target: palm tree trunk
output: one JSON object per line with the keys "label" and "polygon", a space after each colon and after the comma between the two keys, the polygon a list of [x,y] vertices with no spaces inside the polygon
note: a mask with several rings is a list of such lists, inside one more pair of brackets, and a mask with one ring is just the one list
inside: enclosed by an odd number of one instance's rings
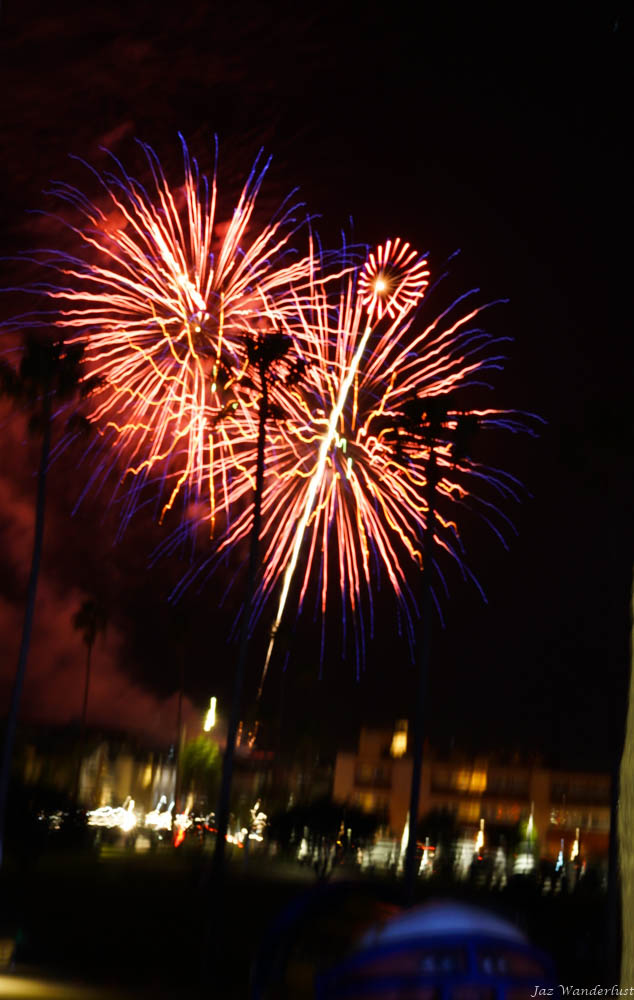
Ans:
{"label": "palm tree trunk", "polygon": [[90,681],[91,658],[93,642],[88,642],[87,650],[84,693],[80,726],[79,746],[74,795],[75,806],[78,806],[80,786],[81,769],[84,753],[88,701]]}
{"label": "palm tree trunk", "polygon": [[238,661],[235,673],[231,708],[228,725],[226,746],[222,766],[221,783],[216,821],[217,833],[214,857],[214,873],[218,876],[223,869],[226,837],[228,826],[230,797],[237,732],[239,724],[249,639],[249,625],[255,587],[261,522],[261,511],[264,475],[264,455],[268,397],[265,373],[261,366],[261,377],[262,393],[260,401],[257,452],[256,482],[254,494],[254,505],[250,544],[250,551],[245,598],[242,612]]}
{"label": "palm tree trunk", "polygon": [[42,551],[46,493],[46,484],[52,432],[51,411],[51,398],[49,392],[44,392],[43,413],[44,425],[38,477],[34,538],[24,621],[17,666],[6,725],[0,781],[0,867],[3,860],[8,793],[18,716],[31,638],[36,595]]}
{"label": "palm tree trunk", "polygon": [[631,671],[630,677],[628,709],[627,713],[625,739],[620,772],[620,791],[618,815],[618,830],[621,885],[621,939],[622,943],[621,964],[621,987],[631,986],[634,982],[634,589],[633,587],[632,604]]}
{"label": "palm tree trunk", "polygon": [[424,741],[424,724],[426,692],[431,645],[432,609],[432,567],[434,547],[435,514],[436,460],[435,450],[432,444],[428,473],[428,486],[427,490],[428,516],[425,527],[422,547],[423,553],[422,608],[417,639],[418,663],[418,688],[415,709],[412,770],[410,797],[408,837],[404,867],[404,881],[406,900],[411,903],[414,897],[416,878],[416,856],[417,834]]}

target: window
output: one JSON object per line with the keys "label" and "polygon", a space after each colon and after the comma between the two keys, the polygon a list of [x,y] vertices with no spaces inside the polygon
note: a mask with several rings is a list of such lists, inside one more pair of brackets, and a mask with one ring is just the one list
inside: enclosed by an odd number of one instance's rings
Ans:
{"label": "window", "polygon": [[564,801],[576,804],[609,804],[610,798],[610,786],[605,782],[589,779],[570,779],[560,778],[552,781],[551,788],[551,801],[556,803]]}
{"label": "window", "polygon": [[385,788],[391,788],[391,769],[389,765],[382,764],[366,763],[361,763],[357,764],[355,775],[355,784],[358,786]]}
{"label": "window", "polygon": [[487,789],[487,771],[482,769],[462,768],[458,770],[451,770],[445,767],[438,767],[433,769],[431,777],[431,785],[432,791],[440,792],[455,791],[470,794],[479,794]]}
{"label": "window", "polygon": [[489,794],[519,798],[528,798],[529,792],[529,779],[527,774],[517,773],[496,773],[488,775],[487,791]]}
{"label": "window", "polygon": [[467,822],[476,822],[480,817],[480,803],[477,801],[464,801],[466,802],[461,802],[458,808],[458,819]]}

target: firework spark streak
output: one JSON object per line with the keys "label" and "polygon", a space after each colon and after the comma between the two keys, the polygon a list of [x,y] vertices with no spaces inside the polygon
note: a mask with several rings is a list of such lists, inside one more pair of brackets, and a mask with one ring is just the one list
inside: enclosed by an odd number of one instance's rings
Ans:
{"label": "firework spark streak", "polygon": [[[341,383],[336,403],[331,412],[326,431],[319,448],[317,464],[309,483],[304,507],[296,532],[289,561],[283,579],[283,586],[271,632],[258,693],[260,697],[273,651],[276,634],[282,619],[306,530],[314,509],[320,487],[322,483],[331,446],[337,436],[337,428],[371,334],[373,315],[379,322],[385,313],[390,317],[401,316],[418,304],[428,283],[427,261],[421,258],[406,244],[399,250],[400,239],[377,249],[378,270],[373,253],[362,270],[359,282],[359,303],[364,307],[368,317],[367,325],[354,352],[351,363]],[[356,327],[360,321],[359,316],[354,323]]]}
{"label": "firework spark streak", "polygon": [[[90,167],[102,193],[93,203],[79,189],[57,182],[50,192],[66,203],[79,221],[61,220],[83,247],[83,257],[53,249],[31,254],[31,259],[61,275],[61,283],[41,283],[34,289],[53,301],[56,309],[20,317],[23,326],[53,323],[69,332],[69,341],[84,344],[88,375],[101,381],[89,414],[103,438],[104,454],[124,455],[129,489],[125,498],[128,516],[138,502],[142,485],[152,477],[163,497],[161,519],[180,495],[197,500],[213,483],[214,423],[228,403],[220,372],[240,372],[245,360],[244,338],[265,317],[273,328],[295,304],[289,290],[313,279],[311,258],[295,256],[289,241],[299,227],[294,214],[300,206],[284,203],[270,223],[258,229],[254,215],[255,203],[269,163],[255,163],[228,223],[219,223],[216,169],[210,186],[183,141],[184,182],[181,188],[171,188],[152,148],[140,142],[152,182],[147,188],[131,177],[110,153],[114,170],[100,173]],[[85,490],[105,474],[100,465]],[[216,495],[209,489],[213,523]]]}
{"label": "firework spark streak", "polygon": [[289,562],[284,575],[283,585],[276,616],[272,628],[260,685],[258,697],[261,693],[273,650],[275,635],[281,621],[307,526],[314,509],[318,491],[323,479],[330,448],[337,433],[337,425],[339,421],[362,356],[372,330],[369,323],[362,336],[354,355],[349,369],[342,383],[337,401],[329,419],[327,431],[323,438],[319,449],[317,465],[309,483],[304,509],[297,528]]}

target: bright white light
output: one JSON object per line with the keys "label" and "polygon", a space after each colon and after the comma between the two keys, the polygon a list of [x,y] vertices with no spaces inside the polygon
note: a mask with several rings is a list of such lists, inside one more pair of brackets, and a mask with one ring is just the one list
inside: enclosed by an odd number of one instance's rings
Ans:
{"label": "bright white light", "polygon": [[155,809],[146,814],[144,824],[147,827],[156,830],[170,830],[172,825],[172,812],[174,805],[173,800],[167,808],[163,808],[166,804],[166,797],[162,795]]}
{"label": "bright white light", "polygon": [[535,836],[536,832],[534,821],[534,804],[535,803],[531,802],[531,807],[529,819],[527,824],[527,828],[526,833],[527,841],[529,841]]}
{"label": "bright white light", "polygon": [[189,792],[183,812],[176,814],[174,818],[175,838],[177,845],[183,840],[186,832],[193,824],[193,820],[191,814],[193,803],[193,793]]}
{"label": "bright white light", "polygon": [[409,828],[410,814],[408,810],[401,839],[400,850],[397,869],[402,872],[404,865],[409,839]]}
{"label": "bright white light", "polygon": [[305,532],[314,510],[319,487],[323,478],[332,444],[337,435],[337,429],[348,395],[360,365],[361,360],[372,332],[372,326],[369,321],[352,358],[348,371],[340,387],[338,396],[329,418],[326,432],[321,442],[316,465],[308,485],[303,511],[297,525],[293,547],[283,578],[283,584],[278,604],[277,613],[273,623],[258,692],[259,698],[266,677],[275,641],[298,560]]}
{"label": "bright white light", "polygon": [[560,850],[558,854],[557,861],[555,868],[556,873],[557,872],[564,868],[564,838],[561,838],[560,844],[561,844]]}
{"label": "bright white light", "polygon": [[250,811],[251,819],[251,831],[248,838],[260,842],[263,840],[263,833],[267,823],[268,818],[266,813],[260,811],[261,802],[258,800]]}
{"label": "bright white light", "polygon": [[422,855],[419,870],[419,875],[425,873],[427,868],[430,867],[429,850],[429,836],[426,836],[425,840],[425,844]]}
{"label": "bright white light", "polygon": [[260,810],[260,800],[258,800],[250,811],[250,828],[243,827],[233,835],[228,834],[226,838],[228,842],[240,845],[244,845],[245,839],[263,842],[263,833],[268,821],[268,815]]}
{"label": "bright white light", "polygon": [[478,853],[482,850],[484,843],[484,819],[480,819],[480,827],[476,838],[475,849],[476,853]]}
{"label": "bright white light", "polygon": [[534,870],[535,866],[535,861],[532,852],[523,852],[518,854],[514,861],[513,868],[513,874],[527,874]]}
{"label": "bright white light", "polygon": [[118,807],[104,806],[88,812],[87,817],[88,825],[105,827],[110,829],[118,827],[123,832],[130,832],[137,824],[137,818],[134,812],[135,802],[128,797],[123,807]]}
{"label": "bright white light", "polygon": [[206,715],[203,728],[205,732],[209,732],[216,724],[216,706],[217,700],[215,696],[210,698],[210,705]]}

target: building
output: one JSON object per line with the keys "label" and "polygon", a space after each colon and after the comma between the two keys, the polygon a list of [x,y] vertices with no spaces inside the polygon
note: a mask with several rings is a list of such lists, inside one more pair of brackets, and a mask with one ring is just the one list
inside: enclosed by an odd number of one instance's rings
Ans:
{"label": "building", "polygon": [[78,801],[86,808],[96,808],[106,805],[121,805],[130,797],[146,811],[154,808],[163,796],[168,803],[175,798],[176,768],[174,757],[164,752],[151,751],[124,745],[113,746],[110,741],[103,740],[83,759],[80,774]]}
{"label": "building", "polygon": [[[568,857],[576,839],[581,854],[590,861],[607,858],[610,824],[610,775],[561,771],[518,761],[502,763],[490,756],[468,757],[456,753],[443,757],[428,748],[423,757],[419,810],[420,817],[433,810],[449,810],[466,832],[477,831],[482,819],[488,827],[512,829],[532,815],[542,857],[556,860],[561,849]],[[368,812],[379,812],[392,837],[401,838],[409,810],[412,759],[407,752],[407,722],[400,722],[394,731],[362,729],[357,753],[338,753],[335,767],[333,796],[335,801],[352,804]]]}
{"label": "building", "polygon": [[162,795],[173,800],[176,775],[176,764],[173,750],[145,746],[143,741],[124,734],[91,731],[86,734],[85,752],[78,770],[78,733],[73,727],[32,727],[24,731],[16,756],[16,772],[27,787],[40,787],[59,794],[70,802],[77,792],[78,805],[88,809],[108,805],[120,805],[130,796],[139,806],[147,810],[154,807]]}

